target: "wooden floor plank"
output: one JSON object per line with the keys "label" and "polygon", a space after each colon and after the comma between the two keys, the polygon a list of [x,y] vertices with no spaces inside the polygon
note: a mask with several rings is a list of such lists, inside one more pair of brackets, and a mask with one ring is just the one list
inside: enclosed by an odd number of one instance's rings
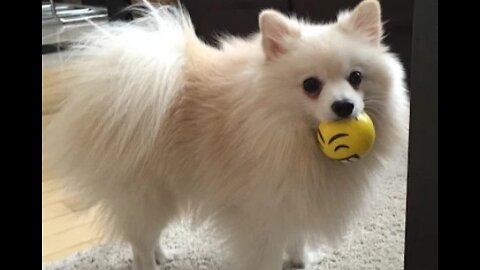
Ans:
{"label": "wooden floor plank", "polygon": [[93,229],[92,224],[85,224],[82,226],[76,227],[67,231],[63,233],[49,236],[44,236],[42,257],[54,254],[83,243],[99,238],[97,230]]}
{"label": "wooden floor plank", "polygon": [[49,179],[49,180],[42,181],[42,193],[51,192],[49,191],[57,190],[61,188],[60,183],[59,185],[58,181],[48,181],[53,179]]}
{"label": "wooden floor plank", "polygon": [[42,215],[42,220],[43,222],[72,213],[72,211],[66,206],[61,202],[60,202],[49,205],[43,208]]}
{"label": "wooden floor plank", "polygon": [[62,192],[53,190],[54,191],[42,192],[42,207],[46,207],[47,206],[55,203],[60,202],[65,199],[66,195]]}
{"label": "wooden floor plank", "polygon": [[64,232],[83,225],[87,224],[91,224],[95,219],[95,213],[89,212],[84,213],[80,214],[71,212],[65,215],[59,216],[55,218],[47,220],[43,222],[44,226],[44,230],[43,232],[45,237],[47,237]]}
{"label": "wooden floor plank", "polygon": [[42,257],[43,264],[44,263],[46,263],[55,261],[73,254],[80,251],[85,250],[89,248],[97,245],[101,242],[99,238],[96,239],[88,240],[82,243],[71,246],[72,247],[65,248],[57,252],[51,253]]}

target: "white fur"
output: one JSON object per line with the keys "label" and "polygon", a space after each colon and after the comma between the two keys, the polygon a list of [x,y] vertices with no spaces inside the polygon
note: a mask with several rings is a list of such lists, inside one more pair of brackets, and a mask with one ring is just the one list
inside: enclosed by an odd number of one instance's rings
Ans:
{"label": "white fur", "polygon": [[[100,203],[106,220],[114,231],[133,245],[135,269],[157,269],[155,258],[162,260],[165,256],[156,244],[162,229],[183,207],[194,206],[196,217],[200,221],[213,216],[228,239],[231,268],[241,270],[281,270],[283,252],[289,249],[292,260],[302,260],[304,245],[317,242],[336,244],[354,216],[361,210],[370,179],[380,175],[380,170],[406,141],[408,126],[408,103],[401,64],[382,44],[375,44],[355,31],[355,26],[348,25],[348,13],[342,14],[342,23],[315,25],[291,18],[286,20],[286,27],[299,28],[297,36],[268,40],[279,43],[282,49],[271,53],[262,41],[263,32],[246,39],[231,37],[225,38],[218,49],[206,45],[196,37],[187,15],[181,11],[161,8],[146,18],[133,23],[102,28],[80,52],[83,57],[73,63],[60,84],[69,89],[69,96],[47,130],[45,146],[49,166],[65,177],[65,184],[90,204]],[[364,108],[373,118],[377,132],[376,144],[369,156],[353,164],[344,164],[330,160],[321,154],[313,132],[319,121],[333,120],[329,105],[338,97],[348,97],[355,101],[357,113]],[[317,99],[309,98],[302,90],[302,80],[313,75],[323,79],[325,87]],[[344,79],[354,68],[365,74],[360,90],[353,90]]]}

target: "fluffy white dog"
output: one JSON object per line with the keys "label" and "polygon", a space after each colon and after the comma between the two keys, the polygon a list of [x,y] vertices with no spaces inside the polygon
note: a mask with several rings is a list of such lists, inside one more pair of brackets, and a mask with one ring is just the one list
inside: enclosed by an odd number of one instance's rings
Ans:
{"label": "fluffy white dog", "polygon": [[[197,220],[212,216],[228,238],[230,270],[279,270],[282,266],[282,256],[286,251],[293,262],[303,262],[303,247],[309,242],[334,243],[340,238],[346,227],[362,207],[370,180],[379,175],[380,170],[408,139],[408,99],[404,83],[404,71],[399,61],[382,42],[382,26],[380,4],[375,0],[364,0],[353,10],[340,13],[335,23],[316,24],[283,15],[275,10],[263,10],[259,16],[259,32],[247,38],[223,37],[218,48],[207,45],[197,37],[186,11],[170,8],[161,8],[132,23],[102,27],[80,51],[82,57],[74,61],[57,85],[70,93],[47,130],[45,146],[49,165],[64,177],[66,186],[78,193],[86,203],[102,205],[103,215],[117,235],[130,242],[134,253],[134,270],[159,269],[158,263],[167,258],[158,245],[158,237],[168,222],[185,206],[194,206]],[[372,118],[376,127],[377,139],[369,155],[356,163],[346,164],[328,159],[320,150],[314,134],[319,122],[354,116],[365,110]],[[340,109],[331,104],[341,101]]]}

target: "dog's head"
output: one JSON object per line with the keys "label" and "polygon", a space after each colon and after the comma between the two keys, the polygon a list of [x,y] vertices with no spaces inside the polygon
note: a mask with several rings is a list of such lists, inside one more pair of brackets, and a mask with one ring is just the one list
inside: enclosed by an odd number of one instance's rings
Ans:
{"label": "dog's head", "polygon": [[356,116],[364,110],[371,115],[379,132],[379,139],[385,136],[392,127],[404,125],[404,120],[400,118],[405,111],[407,100],[403,84],[404,76],[403,68],[397,58],[388,52],[388,47],[382,44],[383,31],[380,4],[375,0],[364,0],[352,10],[341,12],[335,22],[327,24],[315,24],[288,17],[274,10],[264,10],[259,17],[259,24],[262,44],[265,60],[260,80],[265,98],[278,109],[278,114],[290,114],[297,121],[305,121],[314,128],[318,123]]}

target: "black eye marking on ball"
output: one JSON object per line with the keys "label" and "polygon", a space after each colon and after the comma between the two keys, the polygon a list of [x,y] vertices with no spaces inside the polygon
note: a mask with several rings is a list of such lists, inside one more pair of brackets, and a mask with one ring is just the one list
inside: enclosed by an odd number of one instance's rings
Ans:
{"label": "black eye marking on ball", "polygon": [[334,151],[337,152],[338,150],[343,148],[350,149],[350,147],[346,145],[342,144],[343,145],[337,145],[339,146],[335,147]]}
{"label": "black eye marking on ball", "polygon": [[331,137],[328,143],[329,144],[330,144],[334,141],[342,137],[349,136],[349,134],[343,133],[339,133]]}
{"label": "black eye marking on ball", "polygon": [[318,134],[322,142],[325,143],[325,141],[321,132],[319,128],[318,130]]}

